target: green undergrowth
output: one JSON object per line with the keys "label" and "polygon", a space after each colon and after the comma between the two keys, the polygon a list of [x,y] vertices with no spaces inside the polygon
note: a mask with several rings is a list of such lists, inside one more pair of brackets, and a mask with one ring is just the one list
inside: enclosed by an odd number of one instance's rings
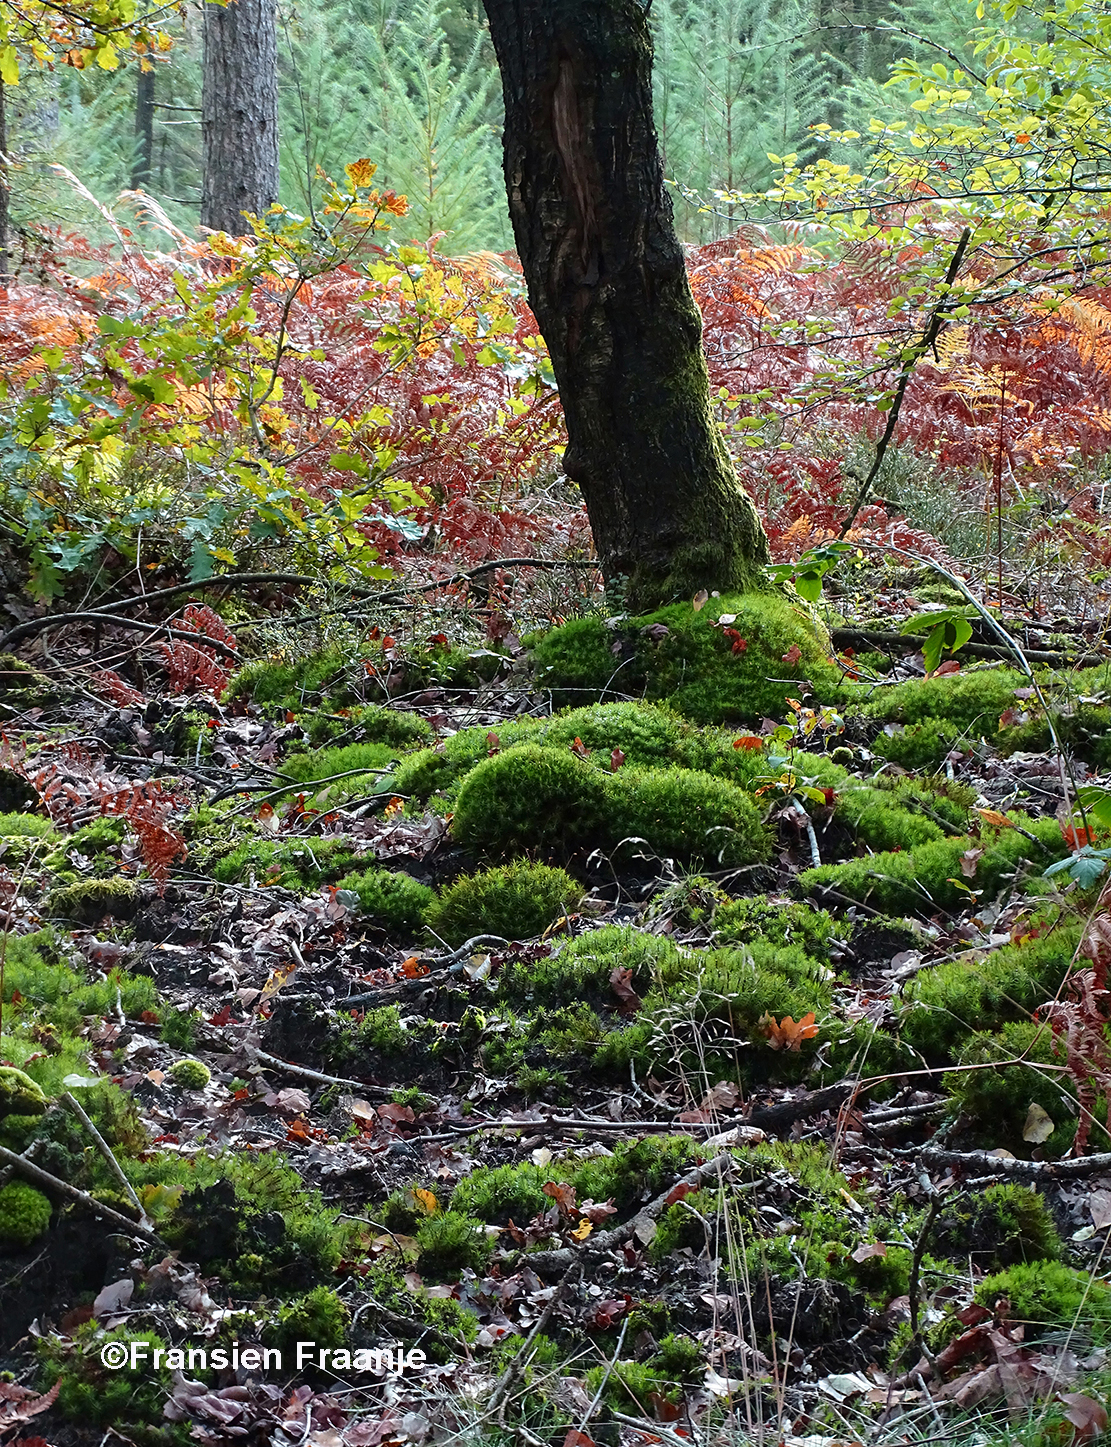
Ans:
{"label": "green undergrowth", "polygon": [[984,1279],[975,1290],[976,1301],[990,1308],[1005,1299],[1008,1319],[1024,1324],[1026,1342],[1035,1342],[1063,1329],[1075,1329],[1074,1341],[1079,1345],[1088,1342],[1098,1347],[1111,1341],[1111,1286],[1088,1273],[1053,1260],[1017,1263]]}

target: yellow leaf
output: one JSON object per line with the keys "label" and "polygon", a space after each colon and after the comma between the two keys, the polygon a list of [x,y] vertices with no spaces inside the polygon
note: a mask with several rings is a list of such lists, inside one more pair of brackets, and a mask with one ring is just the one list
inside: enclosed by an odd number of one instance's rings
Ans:
{"label": "yellow leaf", "polygon": [[17,85],[19,81],[19,70],[18,55],[13,45],[7,45],[0,49],[0,82],[6,85]]}
{"label": "yellow leaf", "polygon": [[108,41],[96,51],[97,66],[107,71],[113,71],[119,67],[119,59],[117,51],[112,41]]}
{"label": "yellow leaf", "polygon": [[345,166],[345,172],[353,187],[366,187],[370,185],[377,168],[375,164],[365,157]]}
{"label": "yellow leaf", "polygon": [[428,1216],[434,1215],[439,1208],[438,1200],[434,1193],[424,1188],[414,1187],[411,1192],[415,1201]]}
{"label": "yellow leaf", "polygon": [[586,1218],[581,1219],[577,1228],[570,1232],[573,1239],[580,1242],[585,1240],[591,1233],[593,1229],[593,1224]]}

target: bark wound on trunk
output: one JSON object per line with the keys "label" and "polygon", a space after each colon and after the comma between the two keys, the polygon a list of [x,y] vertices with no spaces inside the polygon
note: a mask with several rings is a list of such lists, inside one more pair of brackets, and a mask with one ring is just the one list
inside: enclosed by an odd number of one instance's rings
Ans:
{"label": "bark wound on trunk", "polygon": [[506,109],[505,170],[511,216],[532,306],[549,349],[570,434],[564,469],[581,487],[606,578],[627,577],[636,605],[690,595],[700,587],[728,589],[755,585],[768,548],[752,504],[741,487],[711,415],[707,370],[701,349],[701,320],[691,294],[664,184],[651,108],[651,44],[645,13],[637,0],[484,0],[502,75]]}

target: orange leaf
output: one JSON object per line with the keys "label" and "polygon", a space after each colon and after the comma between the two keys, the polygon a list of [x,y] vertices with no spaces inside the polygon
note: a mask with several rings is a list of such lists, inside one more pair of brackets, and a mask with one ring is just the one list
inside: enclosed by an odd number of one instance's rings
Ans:
{"label": "orange leaf", "polygon": [[985,823],[997,828],[1014,828],[1015,826],[1005,814],[992,809],[981,808],[976,811]]}
{"label": "orange leaf", "polygon": [[792,1051],[799,1051],[804,1040],[814,1038],[819,1032],[813,1011],[806,1013],[797,1023],[789,1014],[777,1023],[770,1015],[764,1016],[760,1023],[768,1037],[769,1045],[775,1049],[785,1048]]}
{"label": "orange leaf", "polygon": [[764,745],[764,739],[759,736],[747,735],[735,739],[733,743],[733,748],[737,750],[753,751],[760,750]]}
{"label": "orange leaf", "polygon": [[585,1240],[591,1233],[593,1229],[593,1224],[587,1219],[584,1218],[580,1220],[578,1227],[570,1232],[572,1239],[580,1242]]}

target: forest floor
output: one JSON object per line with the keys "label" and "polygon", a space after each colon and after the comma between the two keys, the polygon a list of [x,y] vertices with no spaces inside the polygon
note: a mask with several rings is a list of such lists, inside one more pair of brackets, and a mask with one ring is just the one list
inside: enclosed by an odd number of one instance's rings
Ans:
{"label": "forest floor", "polygon": [[[799,1447],[962,1440],[1085,1441],[1103,1431],[1111,1365],[1111,1140],[1108,1136],[1111,917],[1103,891],[1104,776],[1111,768],[1111,670],[1101,623],[1009,616],[1016,652],[977,619],[970,648],[926,679],[920,634],[898,640],[900,621],[955,602],[928,572],[861,571],[829,648],[790,603],[708,599],[635,621],[593,613],[533,637],[487,606],[461,617],[391,612],[282,626],[300,605],[266,587],[172,615],[180,637],[79,622],[22,636],[2,661],[1,883],[7,920],[0,980],[0,1167],[0,1442],[340,1446],[488,1440],[546,1447],[761,1440]],[[161,607],[127,599],[126,617],[162,623],[187,595]],[[366,1352],[417,1351],[398,1372]]]}

